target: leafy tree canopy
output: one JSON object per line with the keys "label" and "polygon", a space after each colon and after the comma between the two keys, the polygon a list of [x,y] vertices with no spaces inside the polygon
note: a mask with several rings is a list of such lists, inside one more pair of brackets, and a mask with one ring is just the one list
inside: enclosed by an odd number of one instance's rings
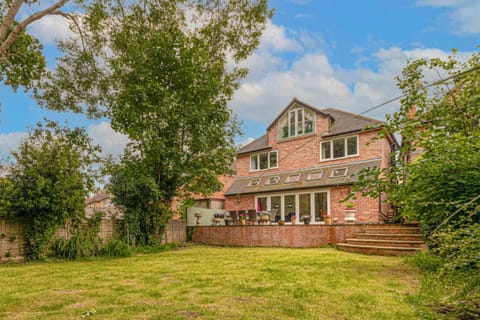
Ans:
{"label": "leafy tree canopy", "polygon": [[0,189],[0,214],[28,219],[27,232],[28,257],[34,259],[44,257],[47,253],[50,242],[56,229],[64,224],[69,220],[73,223],[78,222],[80,218],[84,217],[85,199],[94,186],[96,175],[92,166],[101,160],[98,155],[100,148],[92,145],[90,139],[84,130],[79,128],[71,129],[63,127],[53,122],[49,122],[44,126],[40,124],[25,138],[17,151],[12,152],[15,162],[9,165],[5,177],[0,180],[0,184],[7,187]]}
{"label": "leafy tree canopy", "polygon": [[[395,205],[403,216],[421,221],[426,229],[431,230],[443,223],[448,225],[457,221],[476,217],[480,203],[480,125],[479,121],[480,107],[480,66],[480,53],[474,53],[467,62],[457,61],[455,53],[446,60],[436,59],[411,61],[398,79],[398,85],[404,94],[399,112],[387,117],[389,131],[397,133],[402,137],[402,145],[394,155],[396,165],[387,170],[371,170],[363,172],[359,183],[354,187],[354,191],[361,191],[366,195],[377,195],[381,192],[387,192],[389,201]],[[439,81],[432,83],[426,80],[426,74],[435,76]]]}
{"label": "leafy tree canopy", "polygon": [[145,0],[137,2],[93,1],[84,6],[84,14],[78,39],[64,41],[59,45],[66,55],[59,62],[56,69],[42,85],[37,98],[44,105],[57,110],[71,110],[85,113],[91,117],[108,116],[113,128],[129,137],[131,142],[120,164],[111,168],[112,186],[116,203],[125,209],[126,214],[142,214],[136,223],[143,223],[143,242],[153,242],[154,235],[171,213],[169,206],[172,199],[178,194],[209,193],[220,188],[218,177],[226,172],[235,155],[234,137],[239,131],[237,120],[227,105],[242,78],[246,75],[246,70],[236,67],[234,63],[244,59],[255,49],[269,13],[266,0],[238,0],[218,1],[206,0],[158,1]]}

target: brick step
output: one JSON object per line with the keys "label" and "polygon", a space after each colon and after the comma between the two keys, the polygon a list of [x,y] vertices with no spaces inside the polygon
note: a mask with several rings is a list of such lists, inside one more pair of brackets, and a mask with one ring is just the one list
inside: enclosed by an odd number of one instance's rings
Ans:
{"label": "brick step", "polygon": [[388,234],[368,233],[370,234],[364,233],[357,233],[356,235],[355,233],[355,238],[360,239],[367,239],[388,240],[396,240],[415,241],[422,241],[423,237],[421,234]]}
{"label": "brick step", "polygon": [[417,253],[423,250],[419,248],[394,247],[371,246],[363,245],[358,245],[343,243],[338,243],[337,246],[338,249],[344,251],[349,252],[366,254],[375,255],[387,255],[394,256],[405,255],[409,255]]}
{"label": "brick step", "polygon": [[368,239],[359,239],[351,238],[346,240],[347,244],[367,246],[386,247],[393,247],[414,248],[420,248],[424,245],[424,241],[401,240],[390,240]]}
{"label": "brick step", "polygon": [[372,234],[420,234],[421,232],[420,228],[416,227],[392,227],[374,228],[368,227],[364,229],[366,231],[363,233]]}

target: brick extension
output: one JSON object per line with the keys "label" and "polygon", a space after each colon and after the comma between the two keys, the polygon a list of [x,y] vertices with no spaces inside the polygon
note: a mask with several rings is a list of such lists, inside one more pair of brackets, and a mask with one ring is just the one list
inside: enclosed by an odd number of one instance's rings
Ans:
{"label": "brick extension", "polygon": [[423,240],[418,225],[412,224],[407,224],[405,225],[386,225],[374,228],[366,228],[362,231],[357,233],[352,237],[346,239],[345,243],[338,243],[337,245],[338,249],[345,251],[358,253],[378,255],[399,255],[414,254],[427,248]]}

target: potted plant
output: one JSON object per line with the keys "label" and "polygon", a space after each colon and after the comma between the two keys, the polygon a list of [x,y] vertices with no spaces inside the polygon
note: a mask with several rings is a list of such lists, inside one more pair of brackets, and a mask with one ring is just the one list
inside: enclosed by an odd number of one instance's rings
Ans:
{"label": "potted plant", "polygon": [[268,223],[270,219],[270,215],[267,213],[262,213],[260,219],[261,223],[264,224]]}
{"label": "potted plant", "polygon": [[345,216],[345,222],[348,223],[354,223],[356,219],[355,216],[356,212],[355,205],[353,202],[349,202],[345,204],[345,211],[344,209]]}
{"label": "potted plant", "polygon": [[285,220],[279,220],[278,224],[282,226],[285,225]]}
{"label": "potted plant", "polygon": [[323,216],[325,223],[326,224],[331,224],[331,217],[326,213],[325,213],[321,216]]}
{"label": "potted plant", "polygon": [[311,221],[311,215],[302,215],[301,220],[302,218],[302,220],[305,225],[309,225]]}
{"label": "potted plant", "polygon": [[239,216],[241,226],[242,225],[246,225],[246,214],[241,214]]}
{"label": "potted plant", "polygon": [[292,225],[295,225],[296,223],[296,215],[292,215],[291,217],[291,221]]}
{"label": "potted plant", "polygon": [[225,224],[225,226],[229,226],[231,224],[232,220],[233,219],[229,216],[227,216],[224,218]]}

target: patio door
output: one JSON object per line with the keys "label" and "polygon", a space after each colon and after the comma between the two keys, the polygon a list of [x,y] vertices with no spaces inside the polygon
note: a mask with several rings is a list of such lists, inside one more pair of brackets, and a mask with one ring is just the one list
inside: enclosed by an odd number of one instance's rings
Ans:
{"label": "patio door", "polygon": [[315,222],[319,222],[324,221],[323,215],[327,214],[328,212],[328,193],[326,192],[317,192],[315,193],[314,194],[314,220]]}

